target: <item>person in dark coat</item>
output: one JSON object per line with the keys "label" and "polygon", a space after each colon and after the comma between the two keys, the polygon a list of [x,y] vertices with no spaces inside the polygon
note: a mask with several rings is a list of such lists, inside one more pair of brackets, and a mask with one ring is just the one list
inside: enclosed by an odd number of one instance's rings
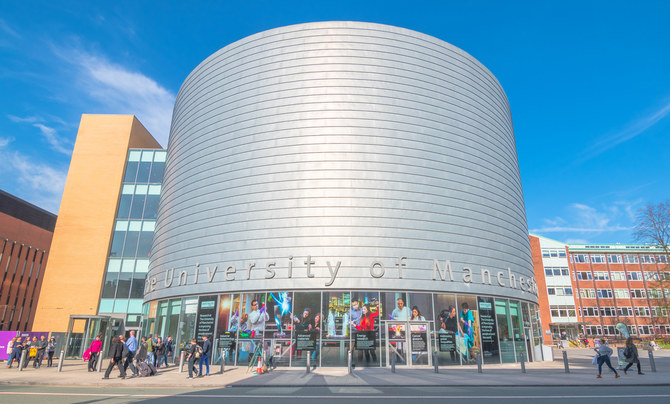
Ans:
{"label": "person in dark coat", "polygon": [[120,337],[113,337],[111,346],[109,354],[111,358],[110,363],[104,375],[103,379],[108,379],[111,372],[115,365],[117,365],[122,379],[125,379],[125,369],[122,362],[124,358],[124,343],[120,339]]}
{"label": "person in dark coat", "polygon": [[625,360],[629,363],[624,369],[624,373],[627,374],[628,369],[632,367],[633,363],[637,365],[638,375],[645,375],[641,371],[641,366],[638,354],[638,350],[633,341],[633,337],[629,337],[626,341],[626,346],[624,350],[624,354]]}
{"label": "person in dark coat", "polygon": [[188,370],[189,374],[188,378],[193,379],[194,372],[197,377],[198,375],[198,370],[195,364],[196,359],[197,341],[195,338],[191,339],[189,348],[187,350],[187,355],[186,359],[188,363]]}

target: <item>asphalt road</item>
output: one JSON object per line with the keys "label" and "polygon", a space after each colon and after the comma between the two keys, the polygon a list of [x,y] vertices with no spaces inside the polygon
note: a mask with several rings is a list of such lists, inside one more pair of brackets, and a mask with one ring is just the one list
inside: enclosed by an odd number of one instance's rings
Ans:
{"label": "asphalt road", "polygon": [[351,402],[377,403],[434,402],[438,400],[453,400],[470,403],[492,403],[500,404],[511,403],[587,403],[591,404],[608,403],[627,403],[644,401],[645,404],[656,403],[670,403],[670,386],[602,386],[565,387],[545,386],[513,387],[479,387],[475,386],[453,387],[330,387],[239,387],[212,389],[129,388],[125,389],[37,386],[0,386],[0,403],[111,403],[137,403],[166,404],[239,402],[254,403],[270,401],[274,404],[287,403],[340,403],[344,400]]}

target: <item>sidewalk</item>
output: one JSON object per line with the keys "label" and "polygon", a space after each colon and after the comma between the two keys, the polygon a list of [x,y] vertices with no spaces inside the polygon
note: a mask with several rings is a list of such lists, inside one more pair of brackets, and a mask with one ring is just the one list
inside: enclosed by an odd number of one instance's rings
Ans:
{"label": "sidewalk", "polygon": [[[646,375],[637,375],[635,366],[625,375],[620,370],[621,378],[615,379],[611,371],[605,366],[602,379],[596,379],[597,367],[592,365],[592,349],[567,349],[571,373],[565,374],[561,351],[554,350],[556,361],[527,363],[525,374],[521,372],[520,364],[484,365],[482,374],[478,374],[476,366],[441,367],[436,374],[433,368],[408,369],[398,367],[395,374],[388,368],[355,369],[350,376],[345,368],[318,368],[307,375],[304,368],[278,368],[267,374],[255,375],[245,367],[226,366],[224,375],[219,373],[220,365],[211,366],[211,376],[187,380],[187,372],[179,373],[176,366],[160,370],[158,375],[144,378],[118,379],[118,369],[112,372],[110,380],[102,380],[103,373],[88,373],[85,362],[70,360],[64,362],[63,371],[59,373],[56,367],[35,369],[30,366],[19,372],[16,367],[9,369],[0,364],[0,386],[39,385],[93,387],[169,387],[192,388],[271,386],[427,386],[435,385],[476,386],[562,386],[619,385],[670,385],[670,351],[654,351],[657,373],[652,373],[646,351],[641,352],[642,370]],[[612,365],[618,369],[615,358]]]}

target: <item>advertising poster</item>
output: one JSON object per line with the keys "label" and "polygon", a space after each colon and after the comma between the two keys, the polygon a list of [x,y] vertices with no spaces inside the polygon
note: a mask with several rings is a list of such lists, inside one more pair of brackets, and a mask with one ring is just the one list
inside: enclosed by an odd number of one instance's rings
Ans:
{"label": "advertising poster", "polygon": [[493,298],[485,297],[478,297],[478,309],[480,328],[480,334],[482,346],[482,356],[484,363],[499,363],[499,350],[497,336],[497,331]]}
{"label": "advertising poster", "polygon": [[[218,327],[217,334],[220,341],[227,337],[223,334],[229,334],[228,323],[229,325],[231,307],[232,301],[230,294],[219,295],[219,310]],[[232,332],[234,341],[235,336],[235,332]]]}
{"label": "advertising poster", "polygon": [[299,350],[313,351],[316,350],[316,346],[317,334],[316,332],[296,332],[296,349]]}
{"label": "advertising poster", "polygon": [[355,334],[355,349],[360,350],[373,350],[377,347],[376,336],[376,331],[357,331]]}
{"label": "advertising poster", "polygon": [[196,325],[196,337],[199,342],[202,341],[202,337],[206,336],[211,339],[213,338],[216,318],[217,306],[217,296],[200,296],[198,304],[198,311]]}
{"label": "advertising poster", "polygon": [[456,347],[456,334],[443,334],[438,334],[439,352],[451,352],[455,351]]}

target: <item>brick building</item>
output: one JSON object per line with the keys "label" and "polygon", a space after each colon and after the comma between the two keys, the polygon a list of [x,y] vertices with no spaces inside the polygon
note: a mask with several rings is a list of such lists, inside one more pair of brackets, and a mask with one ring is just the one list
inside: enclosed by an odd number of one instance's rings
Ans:
{"label": "brick building", "polygon": [[37,304],[57,216],[5,192],[0,191],[0,274],[2,281],[0,288],[0,330],[6,331],[11,330],[28,331],[32,330],[32,325],[35,315]]}
{"label": "brick building", "polygon": [[617,324],[622,323],[626,325],[631,335],[646,339],[670,337],[670,321],[668,314],[670,268],[668,258],[662,249],[647,245],[603,244],[564,244],[541,237],[530,235],[531,246],[536,278],[540,292],[540,305],[545,343],[551,343],[551,338],[563,332],[574,338],[580,335],[613,337],[621,335],[616,329]]}

